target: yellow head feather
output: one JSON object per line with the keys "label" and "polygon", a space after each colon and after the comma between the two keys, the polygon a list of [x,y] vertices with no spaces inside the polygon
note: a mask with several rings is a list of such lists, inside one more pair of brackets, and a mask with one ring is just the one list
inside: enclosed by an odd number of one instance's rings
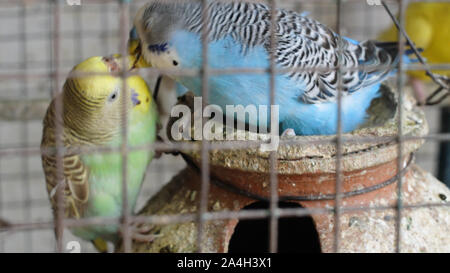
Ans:
{"label": "yellow head feather", "polygon": [[107,58],[96,56],[87,59],[74,67],[68,78],[68,81],[72,81],[76,86],[76,92],[88,99],[93,99],[107,97],[113,90],[117,88],[120,83],[120,78],[112,76],[111,72],[117,72],[119,67],[114,68],[112,64],[114,62],[109,62]]}
{"label": "yellow head feather", "polygon": [[[71,91],[75,91],[77,95],[87,100],[95,102],[105,102],[112,99],[119,99],[121,95],[119,91],[123,89],[123,82],[119,73],[123,70],[123,60],[120,54],[116,54],[109,57],[103,57],[97,56],[89,58],[74,67],[67,81],[74,85]],[[133,109],[139,110],[143,112],[147,112],[152,102],[152,98],[147,85],[143,79],[137,75],[127,76],[126,83],[128,91],[129,102],[133,104]],[[133,66],[135,62],[135,56],[127,56],[125,69],[130,70]]]}

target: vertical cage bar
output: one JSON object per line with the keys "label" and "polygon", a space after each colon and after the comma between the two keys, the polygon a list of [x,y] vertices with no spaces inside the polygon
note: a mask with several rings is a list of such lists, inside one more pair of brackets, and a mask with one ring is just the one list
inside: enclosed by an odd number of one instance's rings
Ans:
{"label": "vertical cage bar", "polygon": [[[24,220],[26,221],[32,219],[31,214],[31,204],[30,181],[29,172],[30,168],[29,161],[27,156],[21,156],[21,166],[23,166],[23,170],[21,177],[23,190],[24,202]],[[21,40],[22,61],[21,70],[28,74],[28,61],[27,44],[28,46],[27,37],[27,16],[28,16],[26,4],[26,0],[21,0],[21,6],[20,15],[21,35],[20,42]],[[28,137],[29,133],[28,126],[28,121],[24,120],[21,129],[21,146],[28,147]],[[29,249],[31,252],[33,248],[32,241],[32,232],[24,233],[24,249]],[[21,80],[22,89],[21,93],[24,98],[28,99],[29,95],[28,88],[28,78],[26,74],[22,82]]]}
{"label": "vertical cage bar", "polygon": [[[270,212],[269,231],[270,229],[269,238],[269,249],[271,253],[276,253],[278,249],[278,182],[276,170],[277,170],[277,150],[270,152],[269,158],[270,170]],[[270,80],[270,96],[269,101],[270,106],[274,105],[275,105],[275,71],[276,59],[275,52],[277,48],[276,28],[277,22],[277,0],[270,0],[270,40],[270,48],[271,50],[269,54],[270,62],[269,70]],[[280,132],[272,132],[273,128],[271,126],[271,136],[278,135]],[[270,117],[273,118],[272,107],[270,107]]]}
{"label": "vertical cage bar", "polygon": [[[341,42],[338,42],[338,67],[336,68],[337,78],[337,122],[336,145],[336,184],[335,188],[336,196],[335,194],[334,217],[334,233],[333,252],[339,252],[340,236],[340,224],[342,212],[341,213],[342,197],[342,151],[342,76],[341,69],[343,56],[342,53],[342,46]],[[336,6],[337,4],[336,30],[339,36],[342,32],[341,30],[342,26],[341,18],[342,6],[342,1],[338,0]]]}
{"label": "vertical cage bar", "polygon": [[[201,162],[201,182],[200,203],[198,217],[197,244],[198,252],[203,252],[203,248],[202,244],[204,233],[205,214],[208,210],[209,182],[209,176],[210,172],[209,167],[209,141],[203,138],[203,129],[202,127]],[[202,83],[202,104],[203,110],[209,101],[209,87],[208,83],[209,77],[208,52],[209,14],[209,8],[208,10],[209,0],[202,0],[201,4],[202,24],[201,32],[202,42],[202,67],[201,71]],[[203,119],[203,112],[202,117]]]}
{"label": "vertical cage bar", "polygon": [[[0,252],[4,253],[5,251],[5,239],[4,241],[5,236],[4,234],[0,234]],[[4,194],[2,187],[3,189],[3,183],[5,183],[2,178],[2,176],[0,173],[0,197],[3,198],[3,194]],[[0,201],[0,217],[4,217],[3,216],[4,207],[6,207],[3,203],[1,199]],[[2,168],[2,158],[3,158],[0,154],[0,171]],[[1,129],[1,125],[0,127]]]}
{"label": "vertical cage bar", "polygon": [[[438,159],[438,179],[446,184],[447,187],[450,187],[450,140],[440,142],[439,156]],[[446,133],[450,133],[450,106],[444,106],[440,111],[440,132],[444,134]]]}
{"label": "vertical cage bar", "polygon": [[[0,172],[0,218],[4,216],[4,208],[8,206],[4,205],[3,198],[4,194],[5,194],[3,190],[3,186],[7,179],[3,180],[2,172],[1,174]],[[0,252],[3,253],[5,252],[5,239],[4,241],[5,235],[0,234]],[[2,163],[3,157],[4,156],[0,155],[0,171],[1,173],[2,169]],[[5,125],[0,124],[0,129],[3,129],[1,128]]]}
{"label": "vertical cage bar", "polygon": [[84,55],[83,52],[83,41],[84,37],[83,32],[83,24],[82,17],[83,5],[79,5],[81,6],[76,6],[72,7],[74,11],[73,18],[73,23],[75,27],[74,31],[74,35],[73,39],[74,39],[76,44],[74,47],[74,63],[80,63]]}
{"label": "vertical cage bar", "polygon": [[[398,31],[398,50],[399,60],[397,74],[398,106],[398,124],[397,128],[398,134],[397,139],[398,145],[397,172],[397,198],[396,215],[395,246],[395,250],[397,253],[401,252],[401,241],[402,237],[401,228],[401,223],[403,206],[402,193],[403,178],[399,171],[403,168],[403,138],[402,140],[403,132],[403,108],[404,102],[403,81],[403,59],[405,39],[403,36],[401,31]],[[406,8],[407,0],[399,0],[399,20],[400,28],[404,30],[405,22],[405,12]]]}
{"label": "vertical cage bar", "polygon": [[102,34],[101,34],[104,50],[105,48],[105,52],[110,53],[110,46],[109,41],[110,41],[109,37],[110,29],[107,28],[111,26],[111,23],[109,19],[110,5],[106,4],[101,8],[102,22]]}
{"label": "vertical cage bar", "polygon": [[122,111],[122,126],[121,130],[122,136],[121,148],[122,162],[122,223],[121,221],[122,229],[122,236],[125,253],[131,252],[131,247],[132,239],[130,235],[130,217],[128,199],[128,167],[127,169],[128,161],[128,105],[125,100],[128,96],[127,83],[126,81],[128,76],[127,44],[129,24],[129,3],[125,0],[119,0],[120,9],[120,49],[122,56],[122,72],[120,76],[123,82],[122,91],[121,93],[123,102]]}
{"label": "vertical cage bar", "polygon": [[[63,252],[63,243],[64,221],[65,211],[64,188],[65,184],[63,174],[63,157],[64,157],[62,137],[63,133],[63,121],[55,123],[56,164],[56,194],[57,198],[55,232],[56,232],[57,248],[57,252]],[[53,79],[53,98],[55,98],[55,110],[56,120],[63,116],[63,105],[62,96],[59,96],[60,76],[60,8],[60,2],[57,0],[53,0],[53,72],[54,70]]]}

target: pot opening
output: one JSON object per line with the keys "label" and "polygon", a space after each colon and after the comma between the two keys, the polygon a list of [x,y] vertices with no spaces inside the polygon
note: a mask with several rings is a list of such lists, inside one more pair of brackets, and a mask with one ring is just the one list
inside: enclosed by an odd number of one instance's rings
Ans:
{"label": "pot opening", "polygon": [[[305,216],[303,217],[284,217],[279,219],[278,224],[278,253],[321,253],[319,236],[311,216]],[[233,234],[230,240],[228,253],[269,252],[269,218],[262,219],[248,219],[240,220],[236,226]],[[269,208],[269,203],[260,201],[251,204],[243,208],[244,210],[265,209]],[[281,208],[302,208],[302,206],[296,203],[285,202],[281,202],[277,205]]]}

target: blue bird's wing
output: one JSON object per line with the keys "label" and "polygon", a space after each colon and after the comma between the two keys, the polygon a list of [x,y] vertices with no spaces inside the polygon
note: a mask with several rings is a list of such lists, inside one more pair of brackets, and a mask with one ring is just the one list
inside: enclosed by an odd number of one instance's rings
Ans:
{"label": "blue bird's wing", "polygon": [[288,74],[289,78],[302,84],[304,88],[301,98],[302,102],[310,103],[331,102],[336,100],[338,87],[338,76],[340,76],[340,87],[344,96],[363,89],[363,88],[380,82],[386,78],[392,70],[397,60],[397,50],[393,48],[391,44],[378,44],[372,41],[358,42],[349,38],[339,36],[324,25],[310,18],[302,17],[294,13],[281,18],[279,24],[280,26],[277,51],[277,64],[283,68],[304,68],[304,71],[294,71]]}
{"label": "blue bird's wing", "polygon": [[[298,90],[295,90],[301,100],[306,103],[332,102],[336,100],[338,85],[338,67],[340,67],[340,86],[344,96],[381,81],[390,73],[396,60],[396,54],[390,46],[388,50],[371,41],[361,43],[348,38],[339,36],[326,26],[317,21],[295,12],[279,9],[277,13],[277,23],[275,30],[277,45],[275,49],[275,60],[278,67],[293,70],[286,73],[287,78],[298,85]],[[263,46],[268,53],[272,50],[271,45],[270,26],[271,22],[270,9],[263,4],[245,3],[239,3],[227,4],[215,2],[211,4],[210,41],[218,41],[228,36],[242,45],[242,54],[246,54],[255,47]],[[196,13],[196,17],[190,20],[187,27],[189,31],[200,33],[201,25],[200,15]],[[360,66],[364,66],[364,70],[360,70]]]}

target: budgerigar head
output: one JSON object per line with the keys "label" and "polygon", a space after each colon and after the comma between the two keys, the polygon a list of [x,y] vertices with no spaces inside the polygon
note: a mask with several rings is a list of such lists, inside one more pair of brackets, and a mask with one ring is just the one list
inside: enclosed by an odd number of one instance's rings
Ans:
{"label": "budgerigar head", "polygon": [[140,49],[134,52],[136,55],[143,56],[146,62],[152,66],[160,68],[177,68],[180,64],[180,59],[172,43],[172,38],[175,31],[183,28],[191,12],[195,12],[195,9],[200,7],[198,1],[161,1],[153,0],[141,8],[137,13],[134,22],[135,33],[138,38],[139,44],[137,47]]}
{"label": "budgerigar head", "polygon": [[133,116],[148,113],[152,105],[152,98],[145,82],[140,76],[134,75],[127,77],[126,82],[127,92],[123,92],[124,83],[119,73],[125,69],[129,70],[135,61],[134,57],[127,57],[125,67],[123,67],[123,60],[120,55],[115,55],[108,57],[102,57],[98,56],[89,58],[74,67],[66,80],[63,91],[64,118],[65,126],[69,126],[72,130],[77,130],[79,134],[97,137],[102,136],[107,137],[118,133],[121,129],[123,109],[126,107],[129,122],[133,122]]}

